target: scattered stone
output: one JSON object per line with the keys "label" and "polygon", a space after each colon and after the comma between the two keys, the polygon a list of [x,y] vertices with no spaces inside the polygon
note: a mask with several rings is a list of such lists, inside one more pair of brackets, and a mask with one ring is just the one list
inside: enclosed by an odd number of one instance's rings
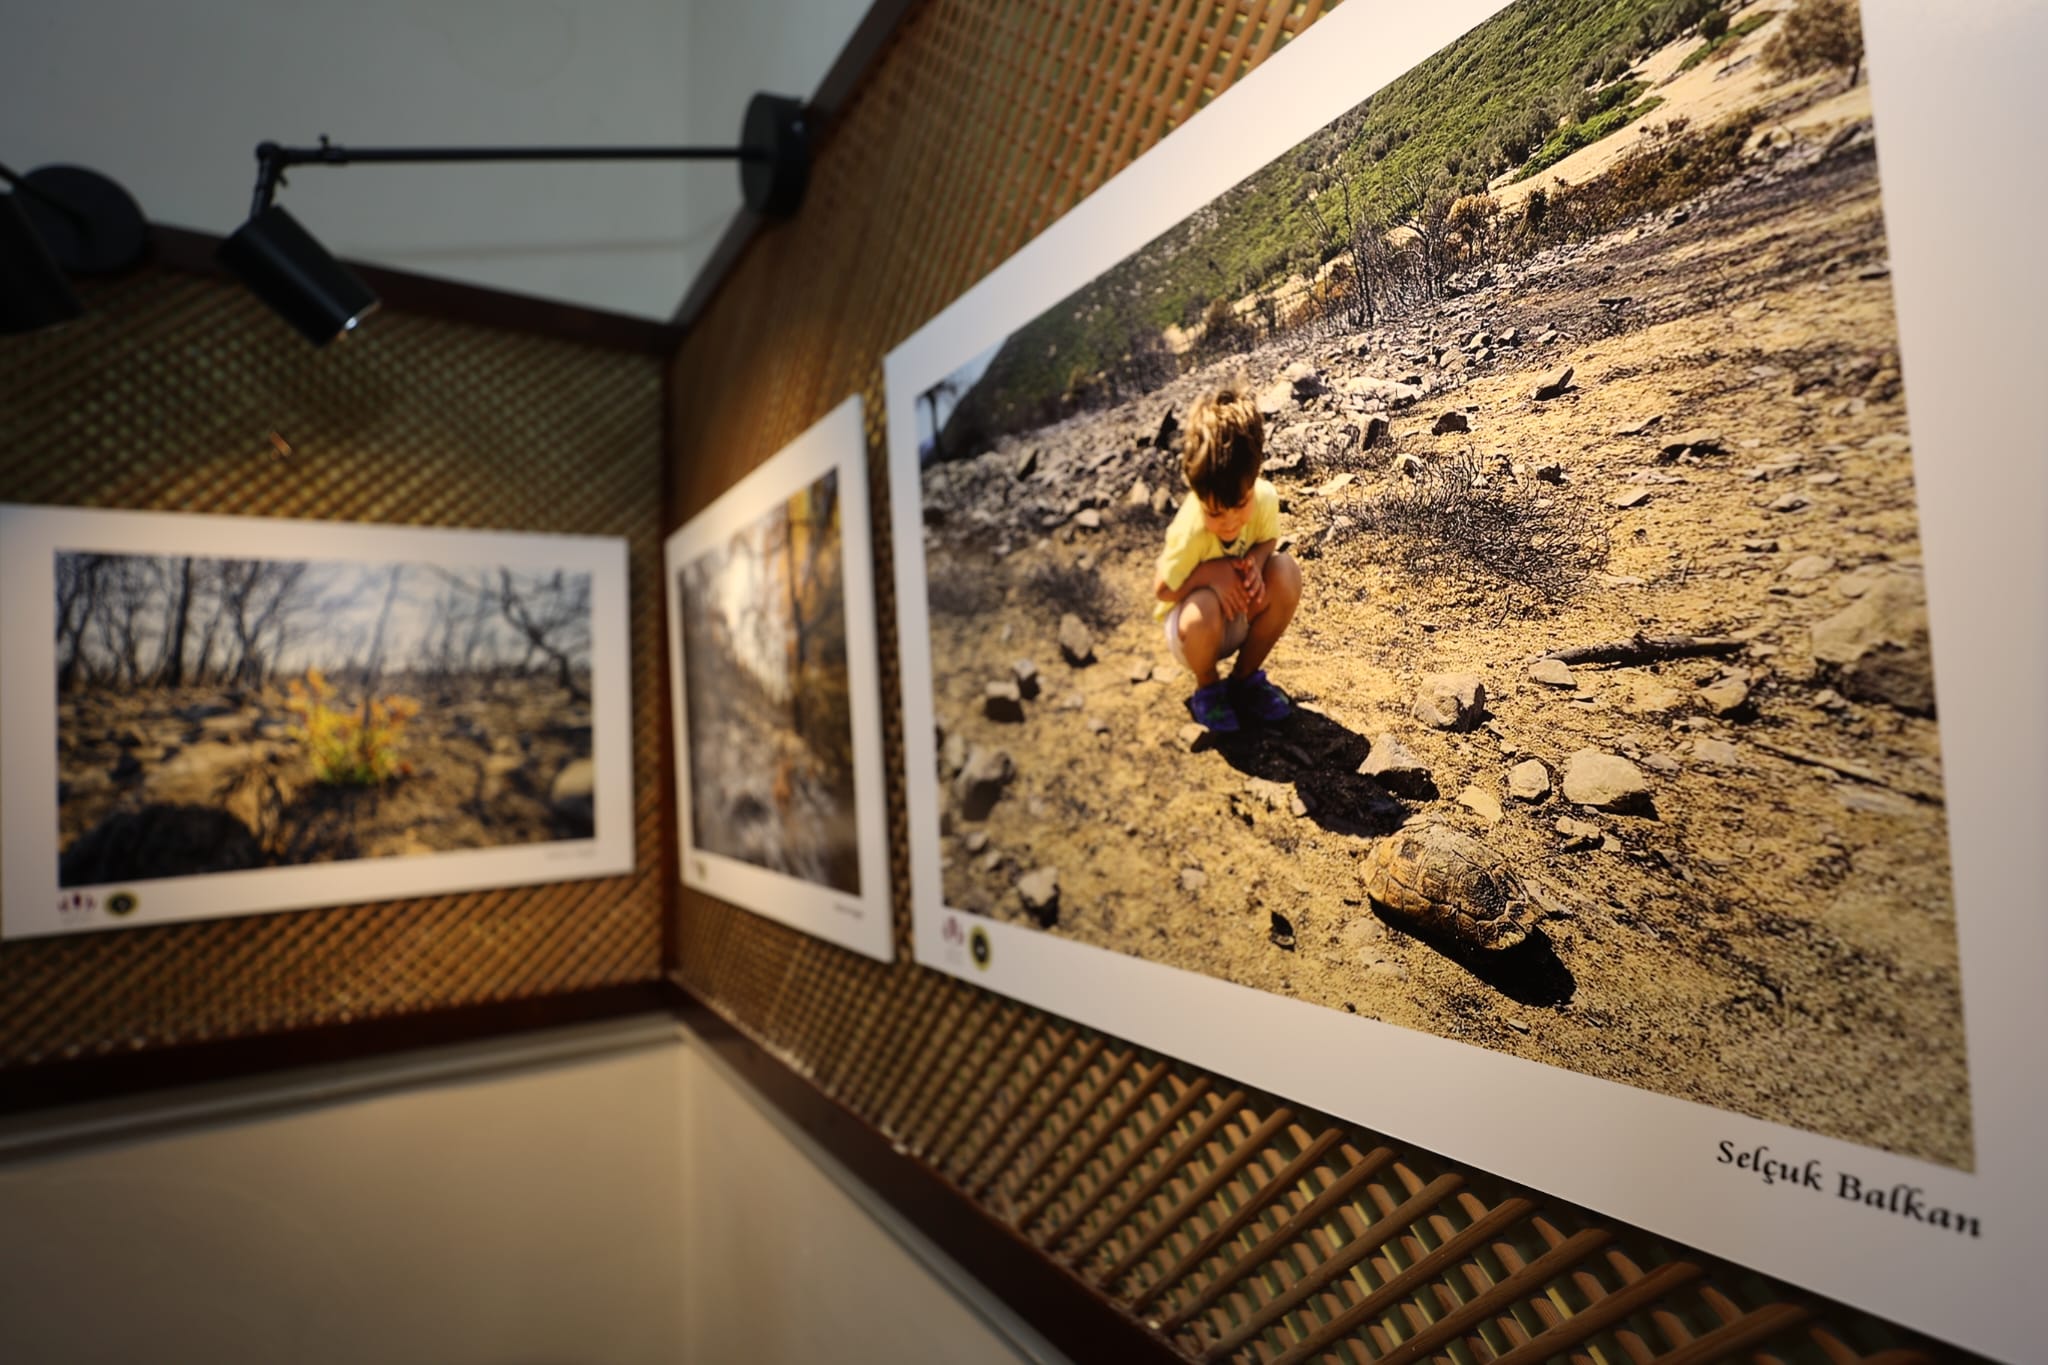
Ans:
{"label": "scattered stone", "polygon": [[1173,683],[1178,675],[1178,670],[1174,666],[1166,664],[1157,664],[1152,669],[1149,676],[1149,680],[1163,685],[1169,685]]}
{"label": "scattered stone", "polygon": [[1838,801],[1848,810],[1861,813],[1911,818],[1919,809],[1911,799],[1891,790],[1851,783],[1838,783],[1833,789]]}
{"label": "scattered stone", "polygon": [[1294,386],[1291,380],[1282,377],[1263,387],[1257,396],[1256,403],[1263,417],[1270,419],[1292,409],[1294,405]]}
{"label": "scattered stone", "polygon": [[1661,460],[1668,462],[1685,455],[1702,456],[1725,454],[1725,445],[1722,435],[1717,431],[1704,428],[1694,428],[1666,437],[1660,449]]}
{"label": "scattered stone", "polygon": [[1921,583],[1911,575],[1895,572],[1878,577],[1848,608],[1814,625],[1811,632],[1813,657],[1833,669],[1835,689],[1849,698],[1883,703],[1916,714],[1933,715],[1935,704],[1926,601]]}
{"label": "scattered stone", "polygon": [[1805,481],[1807,485],[1817,487],[1831,486],[1841,481],[1841,475],[1836,471],[1823,471],[1807,476]]}
{"label": "scattered stone", "polygon": [[1599,846],[1604,838],[1604,833],[1597,824],[1568,817],[1560,817],[1554,824],[1555,831],[1566,840],[1565,851],[1579,851]]}
{"label": "scattered stone", "polygon": [[1125,499],[1125,504],[1132,508],[1148,508],[1152,500],[1152,490],[1145,480],[1140,478],[1132,486]]}
{"label": "scattered stone", "polygon": [[1376,415],[1367,418],[1362,428],[1361,445],[1362,449],[1373,449],[1383,442],[1389,434],[1389,423],[1385,417]]}
{"label": "scattered stone", "polygon": [[1497,823],[1504,815],[1503,807],[1497,796],[1475,784],[1469,784],[1457,797],[1458,803],[1479,816],[1489,824]]}
{"label": "scattered stone", "polygon": [[1613,508],[1624,510],[1641,506],[1648,502],[1652,493],[1645,488],[1611,497],[1610,504]]}
{"label": "scattered stone", "polygon": [[953,780],[953,791],[964,818],[980,821],[986,817],[1015,775],[1015,765],[1010,755],[1004,750],[972,746],[964,764]]}
{"label": "scattered stone", "polygon": [[1534,476],[1536,480],[1560,486],[1564,481],[1565,472],[1563,466],[1557,463],[1546,463],[1535,467]]}
{"label": "scattered stone", "polygon": [[1682,764],[1673,756],[1662,752],[1645,756],[1642,761],[1642,765],[1663,776],[1672,776],[1681,771]]}
{"label": "scattered stone", "polygon": [[1012,664],[1012,675],[1022,698],[1028,701],[1037,698],[1040,693],[1040,675],[1035,661],[1028,659],[1019,659]]}
{"label": "scattered stone", "polygon": [[1510,798],[1526,802],[1539,802],[1550,794],[1552,782],[1549,770],[1541,761],[1533,758],[1519,763],[1510,771],[1508,779]]}
{"label": "scattered stone", "polygon": [[1740,756],[1736,745],[1728,741],[1704,737],[1694,739],[1692,746],[1692,756],[1696,762],[1716,767],[1733,768],[1740,766]]}
{"label": "scattered stone", "polygon": [[1568,365],[1544,375],[1538,381],[1530,394],[1535,401],[1548,401],[1561,396],[1570,389],[1574,373],[1574,368]]}
{"label": "scattered stone", "polygon": [[943,776],[949,779],[958,773],[965,765],[968,757],[968,742],[964,734],[956,731],[947,735],[940,752],[940,759]]}
{"label": "scattered stone", "polygon": [[1562,335],[1556,328],[1548,328],[1535,339],[1535,345],[1546,346],[1554,343],[1561,339]]}
{"label": "scattered stone", "polygon": [[1371,738],[1368,755],[1357,772],[1371,778],[1388,791],[1417,800],[1433,799],[1437,793],[1428,768],[1389,731]]}
{"label": "scattered stone", "polygon": [[1153,491],[1151,499],[1151,509],[1155,515],[1164,515],[1172,505],[1172,492],[1167,485],[1163,484]]}
{"label": "scattered stone", "polygon": [[1791,513],[1803,510],[1811,505],[1810,500],[1800,494],[1787,492],[1766,505],[1766,510],[1776,513]]}
{"label": "scattered stone", "polygon": [[1562,785],[1565,798],[1575,804],[1617,812],[1640,810],[1648,804],[1649,785],[1636,765],[1625,758],[1598,750],[1587,748],[1576,751],[1568,761]]}
{"label": "scattered stone", "polygon": [[1020,481],[1028,478],[1035,473],[1038,467],[1040,451],[1034,448],[1018,458],[1013,468],[1013,477]]}
{"label": "scattered stone", "polygon": [[989,836],[985,831],[975,830],[967,833],[963,839],[963,847],[968,854],[981,854],[987,849],[989,842]]}
{"label": "scattered stone", "polygon": [[1447,411],[1439,416],[1432,427],[1432,434],[1439,436],[1447,434],[1466,433],[1470,432],[1470,421],[1466,414],[1456,411]]}
{"label": "scattered stone", "polygon": [[1748,705],[1750,698],[1750,686],[1740,677],[1727,676],[1700,688],[1699,699],[1704,707],[1715,715],[1726,718],[1736,715]]}
{"label": "scattered stone", "polygon": [[1206,873],[1199,868],[1185,867],[1179,871],[1179,882],[1183,891],[1191,896],[1197,894],[1205,887],[1207,879]]}
{"label": "scattered stone", "polygon": [[1072,613],[1065,613],[1060,619],[1057,635],[1058,644],[1063,656],[1069,664],[1075,667],[1082,667],[1093,662],[1095,657],[1091,633],[1078,616]]}
{"label": "scattered stone", "polygon": [[1016,886],[1019,896],[1026,909],[1041,926],[1048,927],[1057,922],[1059,903],[1058,875],[1055,868],[1043,866],[1019,876]]}
{"label": "scattered stone", "polygon": [[572,828],[583,830],[594,830],[595,764],[592,758],[578,758],[565,765],[556,775],[550,787],[550,804],[556,818]]}
{"label": "scattered stone", "polygon": [[984,874],[995,874],[1005,865],[1006,859],[1004,854],[999,850],[990,847],[982,856],[979,861],[978,866]]}
{"label": "scattered stone", "polygon": [[1153,671],[1153,665],[1150,659],[1140,657],[1133,660],[1125,673],[1131,684],[1136,685],[1150,681]]}
{"label": "scattered stone", "polygon": [[992,720],[1007,723],[1021,723],[1025,717],[1020,686],[1014,681],[994,681],[986,684],[984,691],[984,713]]}
{"label": "scattered stone", "polygon": [[1812,699],[1815,706],[1822,710],[1832,713],[1838,713],[1848,709],[1849,701],[1832,688],[1823,688],[1816,692]]}
{"label": "scattered stone", "polygon": [[1100,736],[1106,736],[1110,730],[1109,723],[1101,717],[1095,716],[1087,716],[1083,723],[1090,733]]}
{"label": "scattered stone", "polygon": [[1520,338],[1519,329],[1511,326],[1507,331],[1501,334],[1497,339],[1499,346],[1513,346],[1518,344]]}
{"label": "scattered stone", "polygon": [[1570,667],[1560,659],[1545,658],[1537,661],[1529,670],[1529,677],[1531,681],[1548,686],[1564,688],[1577,688],[1578,682]]}
{"label": "scattered stone", "polygon": [[1836,566],[1835,561],[1829,557],[1818,555],[1808,555],[1794,561],[1782,571],[1782,577],[1797,581],[1809,581],[1821,578],[1832,572]]}
{"label": "scattered stone", "polygon": [[1355,482],[1355,475],[1347,472],[1337,475],[1318,487],[1315,491],[1318,496],[1328,498],[1348,487]]}
{"label": "scattered stone", "polygon": [[1269,929],[1269,940],[1275,946],[1291,952],[1296,946],[1294,927],[1289,919],[1277,911],[1269,911],[1270,920]]}
{"label": "scattered stone", "polygon": [[1399,473],[1409,477],[1415,477],[1419,476],[1423,468],[1421,460],[1413,454],[1401,453],[1396,458],[1394,465],[1395,470]]}
{"label": "scattered stone", "polygon": [[123,781],[140,775],[144,769],[140,759],[132,752],[124,750],[109,771],[109,776],[116,781]]}
{"label": "scattered stone", "polygon": [[1777,553],[1780,547],[1779,542],[1774,539],[1747,539],[1742,542],[1744,551],[1749,553],[1764,554]]}
{"label": "scattered stone", "polygon": [[1092,508],[1088,508],[1077,513],[1074,518],[1074,524],[1079,528],[1085,530],[1099,530],[1102,524],[1102,517],[1099,510]]}
{"label": "scattered stone", "polygon": [[1411,706],[1411,715],[1417,720],[1434,728],[1446,730],[1468,730],[1477,726],[1485,717],[1486,693],[1483,683],[1475,674],[1433,674],[1424,678],[1419,691]]}
{"label": "scattered stone", "polygon": [[1181,747],[1191,752],[1196,750],[1209,735],[1209,731],[1200,724],[1191,722],[1180,726],[1177,735]]}

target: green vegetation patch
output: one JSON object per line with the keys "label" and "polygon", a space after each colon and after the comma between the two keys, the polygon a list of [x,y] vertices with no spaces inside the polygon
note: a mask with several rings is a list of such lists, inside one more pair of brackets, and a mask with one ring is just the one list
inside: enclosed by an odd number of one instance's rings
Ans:
{"label": "green vegetation patch", "polygon": [[1687,55],[1673,74],[1682,74],[1695,68],[1716,54],[1731,48],[1744,37],[1762,27],[1776,17],[1776,11],[1751,16],[1733,25],[1717,38],[1704,42]]}
{"label": "green vegetation patch", "polygon": [[[1524,180],[1549,168],[1576,152],[1599,141],[1656,109],[1664,102],[1662,97],[1652,96],[1632,104],[1609,107],[1552,135],[1515,176],[1516,180]],[[1630,80],[1622,85],[1639,91],[1644,83]]]}

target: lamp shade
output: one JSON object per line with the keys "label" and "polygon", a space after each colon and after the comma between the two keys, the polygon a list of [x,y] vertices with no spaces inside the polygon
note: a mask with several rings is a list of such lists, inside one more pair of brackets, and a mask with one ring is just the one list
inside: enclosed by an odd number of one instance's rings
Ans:
{"label": "lamp shade", "polygon": [[215,259],[244,283],[265,303],[316,345],[323,345],[350,330],[379,303],[373,291],[324,248],[280,206],[272,205],[249,219],[219,246]]}
{"label": "lamp shade", "polygon": [[15,334],[28,332],[74,319],[82,314],[84,309],[23,209],[16,194],[0,194],[0,333]]}

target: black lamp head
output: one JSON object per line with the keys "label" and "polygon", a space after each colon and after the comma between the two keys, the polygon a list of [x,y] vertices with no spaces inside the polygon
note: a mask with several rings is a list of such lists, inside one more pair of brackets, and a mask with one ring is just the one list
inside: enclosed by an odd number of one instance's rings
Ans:
{"label": "black lamp head", "polygon": [[130,268],[143,256],[148,227],[136,202],[112,179],[82,167],[53,164],[19,176],[0,166],[0,177],[16,189],[0,196],[0,332],[22,333],[71,320],[84,312],[64,273],[109,274]]}
{"label": "black lamp head", "polygon": [[782,219],[793,216],[801,205],[807,186],[810,159],[809,134],[802,100],[759,92],[750,99],[743,122],[740,169],[743,200],[746,208],[767,218]]}
{"label": "black lamp head", "polygon": [[18,194],[0,194],[0,333],[21,334],[69,321],[83,314],[83,307],[21,206]]}
{"label": "black lamp head", "polygon": [[217,248],[216,260],[315,345],[323,345],[352,331],[380,303],[372,290],[324,248],[280,206],[273,204],[252,216]]}

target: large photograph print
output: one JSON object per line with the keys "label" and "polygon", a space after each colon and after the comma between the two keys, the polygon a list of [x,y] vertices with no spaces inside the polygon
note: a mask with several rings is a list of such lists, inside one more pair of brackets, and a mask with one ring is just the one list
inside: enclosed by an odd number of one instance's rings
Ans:
{"label": "large photograph print", "polygon": [[632,863],[624,685],[624,548],[615,541],[15,507],[0,510],[6,565],[4,696],[6,928],[10,937],[630,871]]}
{"label": "large photograph print", "polygon": [[[919,960],[1866,1302],[1902,1303],[1797,1249],[1815,1226],[1913,1265],[1987,1263],[2000,1195],[1976,1122],[1926,577],[1908,405],[1859,9],[1851,0],[1764,0],[1723,10],[1657,0],[1514,0],[1417,16],[1350,6],[1136,165],[890,356],[891,432]],[[1807,1200],[1757,1179],[1758,1148],[1801,1169]]]}
{"label": "large photograph print", "polygon": [[852,398],[672,535],[667,551],[684,882],[744,907],[885,961],[892,953],[881,786],[865,443],[858,400]]}

